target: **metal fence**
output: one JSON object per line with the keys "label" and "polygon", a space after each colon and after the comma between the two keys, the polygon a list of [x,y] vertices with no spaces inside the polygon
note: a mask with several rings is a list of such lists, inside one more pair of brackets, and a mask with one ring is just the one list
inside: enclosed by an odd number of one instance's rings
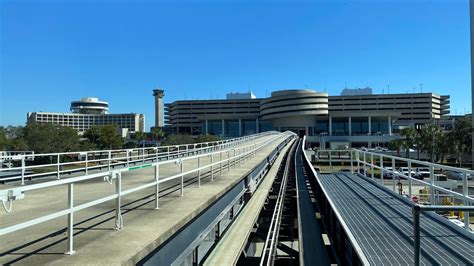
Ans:
{"label": "metal fence", "polygon": [[[36,154],[32,153],[24,154],[23,153],[17,154],[13,157],[8,154],[0,155],[0,162],[4,159],[12,159],[19,162],[20,166],[5,168],[0,168],[0,182],[12,181],[16,180],[20,181],[23,186],[28,179],[43,177],[55,177],[59,179],[64,176],[74,174],[88,174],[91,170],[108,172],[119,167],[129,167],[156,161],[180,157],[198,153],[216,151],[214,150],[228,148],[262,136],[276,134],[275,130],[237,138],[220,141],[180,145],[151,147],[130,149],[104,150],[73,152],[54,153]],[[40,164],[36,161],[49,161]]]}
{"label": "metal fence", "polygon": [[[399,181],[405,179],[408,183],[408,197],[413,200],[413,185],[418,184],[429,188],[429,204],[434,205],[438,205],[436,198],[443,192],[443,196],[448,196],[460,202],[465,206],[473,205],[474,199],[469,193],[469,188],[468,179],[474,178],[474,171],[471,170],[411,159],[380,153],[359,150],[357,149],[348,149],[346,150],[320,150],[315,152],[315,159],[320,162],[328,162],[332,169],[334,162],[347,162],[349,168],[352,173],[357,172],[366,177],[385,186],[385,179],[392,180],[392,190],[396,192],[400,183]],[[440,175],[438,174],[446,171],[450,171],[457,174],[460,178],[455,181],[455,188],[461,187],[461,192],[457,192],[439,185],[440,183],[434,179]],[[417,180],[417,169],[426,169],[427,181],[423,178]],[[469,215],[464,215],[464,223],[467,231],[469,228]],[[379,174],[380,182],[375,177],[375,173],[377,169],[381,173]],[[398,170],[403,167],[403,172]]]}
{"label": "metal fence", "polygon": [[[122,190],[122,173],[133,170],[133,168],[123,168],[119,169],[46,182],[37,184],[27,185],[4,190],[0,190],[0,199],[6,212],[11,212],[13,207],[13,201],[23,199],[28,192],[35,190],[40,190],[58,186],[68,185],[68,208],[39,217],[29,219],[26,221],[14,224],[4,228],[0,228],[0,236],[16,232],[26,228],[64,216],[68,216],[67,230],[68,238],[68,249],[66,254],[75,254],[73,243],[74,215],[75,212],[89,208],[108,201],[115,200],[115,228],[119,230],[123,229],[123,221],[121,211],[121,201],[123,196],[150,188],[155,188],[155,208],[159,209],[159,185],[172,180],[180,180],[180,192],[182,197],[184,194],[184,176],[197,172],[198,186],[201,187],[201,177],[202,171],[209,171],[211,181],[213,181],[215,172],[218,169],[221,175],[226,168],[228,172],[232,166],[236,167],[247,160],[251,158],[255,157],[256,153],[270,144],[278,140],[281,142],[291,137],[295,137],[293,132],[280,133],[272,132],[273,133],[260,134],[257,136],[272,135],[270,139],[265,139],[252,144],[231,148],[226,146],[219,150],[210,152],[206,154],[196,154],[185,157],[172,159],[164,161],[153,162],[143,166],[154,168],[154,180],[145,184],[140,185],[126,190]],[[115,193],[89,202],[78,205],[74,205],[74,185],[79,182],[94,179],[103,179],[111,184],[115,183]],[[160,166],[165,164],[177,164],[181,167],[179,173],[171,176],[162,177],[159,173]],[[197,160],[197,167],[185,171],[183,163],[188,160]],[[209,163],[202,165],[202,159],[206,157],[210,158]],[[219,160],[213,161],[217,155]],[[239,143],[243,143],[243,138]],[[224,153],[227,158],[223,158]]]}

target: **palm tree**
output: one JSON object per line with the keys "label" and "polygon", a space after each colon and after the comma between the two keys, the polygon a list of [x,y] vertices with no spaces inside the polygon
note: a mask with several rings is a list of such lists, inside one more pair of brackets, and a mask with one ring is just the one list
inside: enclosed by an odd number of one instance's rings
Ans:
{"label": "palm tree", "polygon": [[154,127],[153,129],[152,127],[151,134],[152,137],[155,141],[155,146],[157,146],[157,141],[164,137],[165,135],[164,131],[160,128],[158,128]]}
{"label": "palm tree", "polygon": [[138,142],[139,145],[141,141],[144,147],[144,143],[143,140],[145,139],[145,135],[143,131],[139,131],[135,133],[135,138]]}
{"label": "palm tree", "polygon": [[409,128],[404,128],[400,131],[400,135],[406,138],[404,140],[404,145],[403,145],[406,150],[406,158],[410,158],[409,157],[410,148],[411,150],[414,146],[415,142],[415,138],[417,134],[417,131],[413,128]]}

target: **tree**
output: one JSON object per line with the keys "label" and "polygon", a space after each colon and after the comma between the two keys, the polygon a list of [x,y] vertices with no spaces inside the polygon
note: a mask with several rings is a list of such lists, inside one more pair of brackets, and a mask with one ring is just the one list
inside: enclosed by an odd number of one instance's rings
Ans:
{"label": "tree", "polygon": [[57,125],[32,123],[26,126],[23,131],[23,136],[24,140],[30,149],[37,153],[51,153],[73,151],[77,150],[79,145],[79,137],[76,130],[70,128]]}
{"label": "tree", "polygon": [[194,143],[194,139],[189,135],[185,134],[176,134],[172,135],[169,135],[166,139],[162,144],[162,146],[177,145]]}
{"label": "tree", "polygon": [[195,140],[196,143],[209,142],[219,141],[222,139],[219,136],[206,134],[200,134]]}
{"label": "tree", "polygon": [[141,142],[143,143],[143,147],[144,145],[143,140],[145,139],[145,135],[144,132],[140,131],[137,131],[135,134],[135,139],[137,140],[138,144],[139,147],[140,143]]}
{"label": "tree", "polygon": [[400,151],[404,145],[404,141],[401,139],[393,139],[395,140],[391,140],[388,144],[388,148],[391,150],[395,150],[397,151],[397,155],[400,156]]}
{"label": "tree", "polygon": [[100,149],[113,149],[120,148],[123,143],[123,139],[117,132],[117,126],[112,124],[108,125],[102,126],[94,126],[92,127],[84,133],[84,137],[88,139],[93,143]]}
{"label": "tree", "polygon": [[416,134],[417,136],[417,131],[413,128],[409,128],[404,128],[400,131],[400,135],[404,137],[405,137],[404,142],[404,147],[406,150],[406,158],[409,158],[409,153],[410,149],[414,148],[415,140]]}
{"label": "tree", "polygon": [[155,141],[155,146],[156,146],[158,141],[165,136],[165,134],[163,130],[161,128],[153,127],[151,131],[151,135],[152,137]]}
{"label": "tree", "polygon": [[472,130],[471,125],[471,121],[466,118],[463,118],[456,120],[453,130],[450,132],[453,142],[452,151],[454,155],[456,155],[460,168],[462,165],[462,155],[465,153],[470,153],[472,149],[471,134]]}
{"label": "tree", "polygon": [[[442,134],[441,129],[437,126],[433,124],[426,124],[428,125],[424,125],[419,133],[417,138],[419,147],[430,155],[430,162],[434,162],[435,158],[434,157],[436,151],[436,147],[440,144],[439,141],[441,137]],[[419,155],[419,150],[418,153]]]}
{"label": "tree", "polygon": [[0,150],[6,150],[7,148],[7,141],[5,133],[5,129],[2,127],[0,127]]}

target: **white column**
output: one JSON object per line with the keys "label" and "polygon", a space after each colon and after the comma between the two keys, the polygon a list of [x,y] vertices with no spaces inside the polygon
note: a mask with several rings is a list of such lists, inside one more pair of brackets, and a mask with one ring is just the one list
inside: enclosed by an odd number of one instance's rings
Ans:
{"label": "white column", "polygon": [[351,116],[349,116],[348,120],[349,124],[348,122],[349,128],[349,136],[353,135],[352,134],[351,123],[352,123]]}
{"label": "white column", "polygon": [[369,116],[368,119],[368,132],[370,136],[372,134],[371,121],[371,116]]}
{"label": "white column", "polygon": [[388,130],[390,137],[392,134],[392,127],[391,116],[389,116],[388,119]]}
{"label": "white column", "polygon": [[239,119],[239,137],[242,136],[242,121],[243,120]]}
{"label": "white column", "polygon": [[223,118],[222,120],[222,135],[224,138],[225,134],[225,123]]}
{"label": "white column", "polygon": [[332,118],[333,117],[329,116],[329,136],[332,136]]}

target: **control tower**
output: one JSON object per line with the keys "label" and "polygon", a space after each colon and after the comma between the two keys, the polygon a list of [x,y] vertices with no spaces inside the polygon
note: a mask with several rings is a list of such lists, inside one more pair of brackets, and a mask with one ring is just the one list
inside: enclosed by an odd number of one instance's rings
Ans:
{"label": "control tower", "polygon": [[163,101],[162,99],[164,95],[164,90],[160,88],[161,89],[154,89],[153,91],[153,95],[155,98],[155,127],[158,128],[162,128],[163,126]]}

